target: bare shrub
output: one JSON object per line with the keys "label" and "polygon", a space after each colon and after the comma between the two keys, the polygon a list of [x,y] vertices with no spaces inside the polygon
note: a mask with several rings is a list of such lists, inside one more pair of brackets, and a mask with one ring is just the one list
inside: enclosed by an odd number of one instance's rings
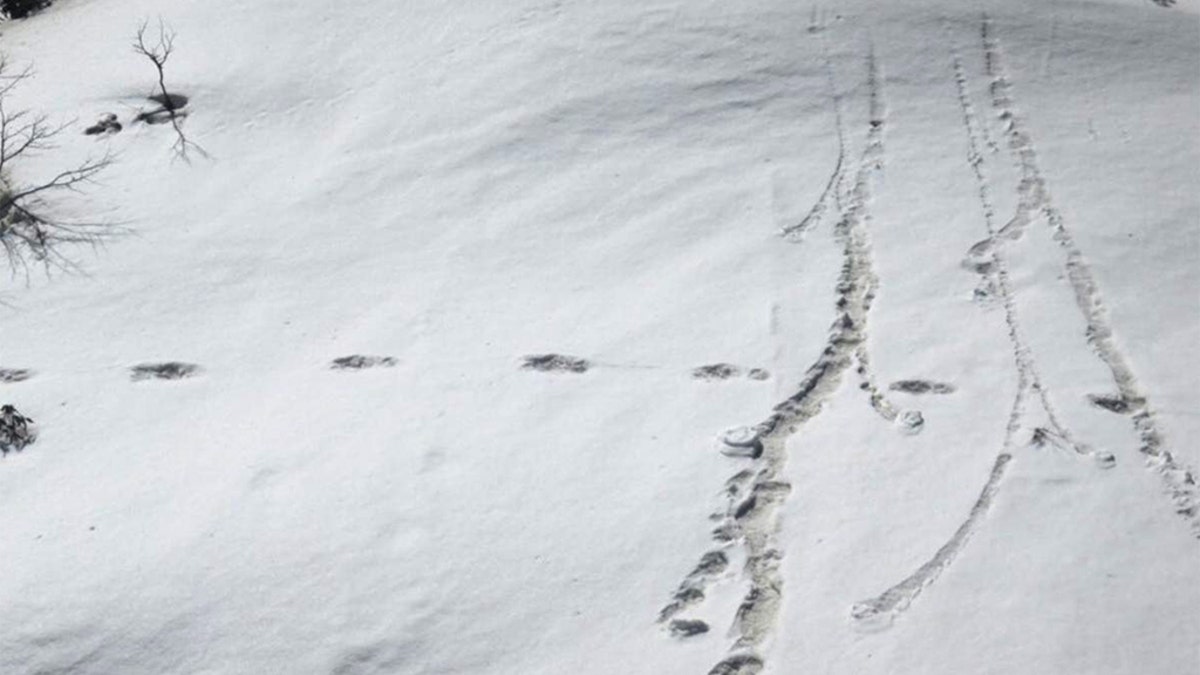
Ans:
{"label": "bare shrub", "polygon": [[114,224],[106,222],[83,222],[66,219],[58,215],[55,206],[56,197],[68,193],[78,193],[112,163],[112,156],[107,153],[97,158],[89,158],[52,176],[25,182],[14,177],[14,164],[55,147],[53,141],[67,126],[50,124],[46,115],[23,109],[14,110],[7,103],[8,94],[33,75],[31,69],[13,70],[4,57],[0,55],[0,245],[14,274],[28,271],[31,263],[42,265],[48,273],[52,268],[71,270],[78,266],[68,254],[66,245],[81,243],[93,245],[116,232]]}
{"label": "bare shrub", "polygon": [[182,122],[188,113],[183,108],[187,105],[188,97],[175,93],[169,92],[165,83],[165,67],[175,48],[176,32],[172,29],[160,18],[158,22],[157,34],[154,38],[147,35],[149,25],[146,20],[139,26],[132,44],[134,52],[146,58],[154,66],[157,76],[158,92],[148,98],[159,104],[160,108],[140,113],[136,120],[152,124],[169,122],[176,133],[176,140],[172,149],[178,158],[189,161],[192,151],[207,158],[207,152],[200,146],[188,138],[183,131]]}

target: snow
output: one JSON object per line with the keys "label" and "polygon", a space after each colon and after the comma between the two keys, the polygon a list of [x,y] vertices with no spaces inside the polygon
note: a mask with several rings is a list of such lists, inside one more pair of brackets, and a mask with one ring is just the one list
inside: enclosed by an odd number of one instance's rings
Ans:
{"label": "snow", "polygon": [[[15,169],[25,181],[110,149],[118,160],[89,194],[63,207],[128,226],[132,234],[72,252],[87,274],[12,279],[0,292],[0,367],[35,370],[27,381],[0,384],[0,399],[38,421],[38,442],[1,460],[0,673],[705,673],[731,655],[753,654],[741,672],[789,673],[1191,673],[1200,658],[1200,558],[1186,472],[1200,465],[1200,305],[1200,60],[1200,3],[1163,7],[1135,0],[798,4],[786,2],[516,2],[194,3],[177,0],[61,0],[39,16],[0,25],[0,51],[37,70],[12,101],[74,123],[56,150]],[[179,33],[166,84],[190,98],[184,129],[211,157],[173,160],[171,128],[133,123],[155,75],[127,46],[140,20],[160,15]],[[971,249],[1008,223],[1025,203],[1035,213],[1018,238],[995,238],[1010,295],[963,265]],[[708,632],[680,639],[656,620],[682,584],[707,596],[672,617],[706,622]],[[1089,403],[1089,395],[1118,396],[1123,366],[1148,405],[1121,415]],[[131,367],[174,361],[200,366],[191,378],[134,380]],[[586,360],[586,371],[524,369],[525,357],[554,354]],[[776,405],[795,397],[816,363],[827,373],[768,430]],[[862,621],[851,611],[913,586],[917,593]],[[81,130],[111,111],[126,125],[116,136],[86,137]],[[950,385],[921,395],[888,389],[903,379]],[[353,354],[394,358],[365,368],[330,368]],[[724,570],[692,573],[706,552],[725,553]],[[832,184],[822,212],[793,237],[780,234],[801,222]],[[692,376],[696,367],[735,365],[730,378]],[[914,434],[902,421],[916,410],[924,422]],[[1146,423],[1163,438],[1146,451]],[[843,309],[862,323],[834,324]]]}

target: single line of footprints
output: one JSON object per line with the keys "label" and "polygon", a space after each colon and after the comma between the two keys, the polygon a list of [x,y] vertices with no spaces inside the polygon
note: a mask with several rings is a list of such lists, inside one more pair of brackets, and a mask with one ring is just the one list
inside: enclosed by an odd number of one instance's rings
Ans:
{"label": "single line of footprints", "polygon": [[[0,457],[11,451],[19,452],[37,440],[37,430],[33,419],[23,416],[12,404],[5,404],[0,412]],[[155,380],[181,380],[193,378],[203,374],[206,370],[198,364],[179,361],[139,363],[128,368],[129,377],[134,383]],[[524,356],[520,367],[525,370],[545,372],[585,373],[597,365],[586,359],[572,356],[551,353]],[[697,367],[691,370],[691,378],[702,381],[727,380],[743,376],[750,380],[761,381],[770,379],[770,373],[762,368],[746,368],[726,363],[717,363]],[[336,371],[352,371],[379,368],[391,368],[399,365],[399,360],[392,356],[354,354],[333,359],[327,368]],[[22,383],[34,378],[38,372],[29,368],[0,368],[0,385]]]}

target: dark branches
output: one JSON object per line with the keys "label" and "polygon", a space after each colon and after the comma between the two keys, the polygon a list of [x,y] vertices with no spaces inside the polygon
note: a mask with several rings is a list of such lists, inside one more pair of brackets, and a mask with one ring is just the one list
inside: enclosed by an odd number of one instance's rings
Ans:
{"label": "dark branches", "polygon": [[86,243],[94,245],[114,232],[112,224],[69,221],[55,215],[52,202],[55,194],[79,191],[113,162],[110,154],[88,159],[47,179],[30,183],[17,182],[12,176],[13,166],[19,160],[53,148],[53,139],[65,129],[65,125],[51,125],[46,116],[27,110],[13,110],[6,103],[6,95],[32,75],[30,68],[11,73],[7,62],[0,56],[0,246],[13,273],[28,272],[31,263],[43,265],[46,269],[75,270],[79,267],[63,250],[63,244]]}
{"label": "dark branches", "polygon": [[209,156],[205,150],[186,136],[182,128],[182,119],[187,116],[187,112],[182,110],[188,100],[184,97],[170,93],[165,84],[165,67],[173,52],[177,33],[160,18],[158,22],[157,36],[148,37],[149,22],[145,21],[138,27],[132,47],[135,53],[143,56],[153,64],[157,75],[158,93],[150,98],[162,105],[159,109],[139,114],[137,120],[149,123],[169,121],[176,134],[176,141],[171,149],[177,157],[186,161],[190,160],[190,153],[194,151],[205,157]]}

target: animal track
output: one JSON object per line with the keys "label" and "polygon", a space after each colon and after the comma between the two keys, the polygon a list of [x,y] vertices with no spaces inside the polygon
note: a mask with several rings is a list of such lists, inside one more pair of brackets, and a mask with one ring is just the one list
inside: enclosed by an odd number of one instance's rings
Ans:
{"label": "animal track", "polygon": [[[1065,250],[1068,276],[1087,325],[1087,341],[1099,358],[1108,365],[1121,394],[1089,397],[1093,404],[1110,411],[1134,415],[1134,425],[1142,439],[1142,453],[1155,460],[1180,513],[1196,527],[1195,481],[1189,471],[1177,465],[1169,453],[1162,449],[1154,418],[1125,361],[1114,344],[1094,279],[1053,203],[1037,163],[1033,144],[1015,110],[1010,81],[1003,67],[999,41],[994,37],[989,18],[984,14],[980,33],[993,108],[1004,127],[1004,137],[1021,177],[1017,186],[1017,214],[1003,228],[996,228],[990,181],[982,149],[984,138],[969,92],[967,77],[956,46],[950,39],[953,70],[968,144],[967,160],[976,180],[979,201],[989,237],[969,250],[966,267],[986,278],[985,287],[1002,301],[1018,379],[1018,384],[1003,443],[987,482],[965,521],[933,557],[912,574],[877,597],[853,605],[850,616],[861,626],[869,628],[887,627],[953,561],[988,512],[1014,453],[1018,431],[1032,428],[1027,446],[1039,448],[1053,447],[1091,457],[1101,469],[1113,466],[1116,458],[1111,453],[1097,452],[1075,440],[1056,414],[1019,321],[1003,243],[1019,238],[1024,228],[1036,219],[1044,219],[1053,231],[1055,241]],[[1038,424],[1030,416],[1027,405],[1032,402],[1045,422]]]}
{"label": "animal track", "polygon": [[1037,207],[1039,217],[1046,222],[1065,259],[1066,276],[1075,296],[1076,304],[1086,324],[1084,339],[1098,358],[1107,366],[1121,399],[1128,403],[1134,429],[1141,441],[1139,449],[1150,467],[1159,473],[1178,514],[1188,521],[1194,536],[1200,538],[1200,498],[1191,468],[1182,466],[1166,448],[1155,415],[1126,358],[1117,345],[1098,285],[1062,214],[1054,204],[1039,164],[1033,141],[1015,105],[1011,81],[1004,66],[1001,45],[992,28],[990,18],[985,14],[982,20],[981,35],[987,70],[991,80],[992,107],[1002,122],[1010,153],[1021,176],[1018,191],[1022,201]]}
{"label": "animal track", "polygon": [[592,364],[585,359],[557,354],[541,354],[539,355],[529,355],[524,357],[522,368],[528,370],[532,370],[544,372],[562,372],[583,373],[589,370]]}
{"label": "animal track", "polygon": [[130,370],[132,381],[141,381],[151,379],[173,380],[194,377],[202,372],[202,368],[195,364],[179,362],[163,362],[161,363],[146,363],[133,366]]}
{"label": "animal track", "polygon": [[672,620],[669,625],[668,629],[672,636],[681,638],[685,638],[707,633],[710,628],[706,622],[698,620]]}
{"label": "animal track", "polygon": [[915,379],[911,380],[902,380],[894,382],[889,385],[890,390],[916,395],[933,394],[949,394],[953,393],[957,390],[952,384]]}
{"label": "animal track", "polygon": [[[724,380],[733,378],[743,374],[743,369],[735,365],[724,363],[717,363],[698,367],[692,370],[692,378],[700,380]],[[770,374],[767,370],[760,368],[752,368],[744,372],[747,378],[760,381],[769,379]]]}
{"label": "animal track", "polygon": [[1087,397],[1092,405],[1117,414],[1127,414],[1132,410],[1133,406],[1120,395],[1101,395],[1092,394]]}
{"label": "animal track", "polygon": [[16,383],[28,380],[34,376],[34,371],[27,369],[14,369],[0,368],[0,383]]}
{"label": "animal track", "polygon": [[711,669],[708,675],[756,675],[761,672],[765,664],[762,659],[755,655],[747,653],[741,653],[732,655],[722,660]]}
{"label": "animal track", "polygon": [[330,364],[330,368],[336,370],[356,370],[379,367],[393,367],[397,365],[398,361],[395,357],[387,356],[350,355],[334,359]]}
{"label": "animal track", "polygon": [[718,379],[722,380],[734,377],[741,373],[741,369],[734,365],[722,363],[696,367],[692,372],[692,378],[706,380]]}
{"label": "animal track", "polygon": [[875,598],[857,603],[851,608],[851,617],[861,628],[876,630],[888,627],[897,615],[905,611],[925,587],[933,583],[944,569],[950,565],[978,527],[980,522],[989,510],[1012,456],[1007,451],[998,455],[983,489],[966,519],[947,542],[936,552],[932,558],[917,569],[913,574]]}
{"label": "animal track", "polygon": [[[880,284],[872,265],[870,237],[871,179],[883,170],[886,111],[882,98],[881,78],[873,47],[868,50],[866,61],[869,114],[864,146],[853,182],[845,189],[844,161],[846,146],[840,104],[831,58],[823,42],[826,76],[831,91],[840,157],[824,191],[803,222],[782,232],[785,239],[793,240],[821,222],[832,208],[838,213],[833,232],[843,251],[843,264],[836,284],[835,315],[824,350],[805,373],[797,392],[776,406],[772,414],[757,426],[732,429],[723,436],[723,454],[751,461],[751,466],[738,471],[725,484],[726,507],[711,537],[721,546],[739,545],[745,556],[743,574],[750,586],[733,619],[734,644],[728,656],[713,667],[709,675],[751,675],[764,669],[763,659],[754,651],[774,632],[783,598],[783,578],[779,570],[784,554],[776,540],[779,508],[791,493],[791,485],[783,480],[788,439],[820,412],[840,386],[843,374],[853,365],[871,405],[886,420],[897,422],[910,432],[920,430],[924,420],[917,411],[900,412],[880,391],[871,372],[866,321]],[[711,576],[691,573],[659,615],[662,622],[702,601]]]}

